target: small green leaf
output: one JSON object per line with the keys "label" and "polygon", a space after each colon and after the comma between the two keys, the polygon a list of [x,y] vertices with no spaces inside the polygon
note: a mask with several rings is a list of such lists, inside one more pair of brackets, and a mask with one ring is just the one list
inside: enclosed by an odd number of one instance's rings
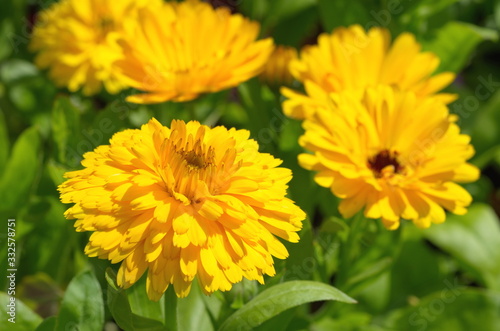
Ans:
{"label": "small green leaf", "polygon": [[316,0],[276,0],[269,2],[269,12],[273,12],[273,15],[264,15],[263,20],[263,29],[274,26],[277,23],[285,19],[295,15],[301,14],[307,9],[311,7],[316,5]]}
{"label": "small green leaf", "polygon": [[[42,318],[34,312],[19,299],[15,298],[14,296],[10,296],[4,292],[0,292],[0,330],[19,331],[33,330],[42,322]],[[10,301],[13,297],[16,301]]]}
{"label": "small green leaf", "polygon": [[28,61],[19,59],[10,59],[5,61],[0,68],[0,79],[5,83],[10,85],[22,79],[36,76],[39,72],[36,66],[32,63]]}
{"label": "small green leaf", "polygon": [[112,316],[119,327],[126,331],[161,331],[166,329],[161,322],[132,313],[132,311],[126,291],[118,287],[116,283],[116,273],[111,268],[107,268],[105,276],[108,284],[107,293],[107,305]]}
{"label": "small green leaf", "polygon": [[46,168],[50,177],[55,185],[57,186],[63,183],[65,179],[63,177],[65,173],[72,170],[72,169],[59,163],[53,159],[49,159],[49,160],[46,164]]}
{"label": "small green leaf", "polygon": [[[420,297],[427,295],[439,289],[443,278],[440,273],[440,269],[438,255],[420,238],[411,238],[405,237],[402,244],[401,250],[391,270],[390,282],[391,286],[390,294],[391,298],[391,302],[402,302],[412,295]],[[412,227],[404,227],[406,233],[411,231]],[[420,271],[425,270],[425,272]]]}
{"label": "small green leaf", "polygon": [[[495,159],[498,152],[500,139],[500,113],[498,110],[500,107],[500,91],[496,90],[500,82],[494,75],[491,74],[478,77],[480,84],[488,93],[486,97],[492,97],[476,112],[477,116],[474,120],[471,132],[472,143],[476,151],[476,155],[472,162],[482,169]],[[460,115],[468,122],[469,113],[465,113]],[[493,96],[490,92],[494,92]]]}
{"label": "small green leaf", "polygon": [[68,97],[61,97],[56,100],[52,113],[51,121],[52,125],[52,137],[56,147],[57,161],[66,164],[68,152],[68,148],[75,148],[79,130],[79,110],[73,105]]}
{"label": "small green leaf", "polygon": [[147,295],[146,286],[146,282],[147,276],[145,273],[133,286],[126,290],[126,294],[129,302],[131,310],[136,315],[155,320],[163,322],[164,318],[164,314],[162,311],[162,305],[163,297],[159,302],[151,301]]}
{"label": "small green leaf", "polygon": [[163,297],[164,311],[165,316],[164,317],[164,324],[168,330],[173,331],[178,331],[176,330],[183,331],[179,326],[180,321],[178,321],[177,306],[178,301],[173,286],[169,286]]}
{"label": "small green leaf", "polygon": [[498,217],[490,206],[482,204],[474,204],[469,209],[468,213],[463,216],[450,215],[444,224],[433,226],[424,232],[425,236],[431,240],[434,244],[446,251],[456,258],[463,266],[474,274],[476,278],[487,286],[496,290],[500,290],[500,225]]}
{"label": "small green leaf", "polygon": [[377,22],[374,15],[375,11],[370,11],[369,8],[376,8],[374,1],[370,0],[369,1],[363,0],[340,1],[322,0],[318,0],[318,7],[322,24],[326,32],[330,33],[335,28],[341,26],[348,26],[354,24],[366,24],[370,22],[371,25],[386,25],[389,23],[383,24],[385,22]]}
{"label": "small green leaf", "polygon": [[214,330],[210,317],[202,297],[204,295],[201,291],[197,282],[194,282],[189,295],[185,298],[179,299],[177,301],[177,314],[178,330],[200,330],[209,331]]}
{"label": "small green leaf", "polygon": [[56,316],[52,316],[47,318],[36,328],[36,330],[34,331],[54,331],[56,326],[57,321],[57,317]]}
{"label": "small green leaf", "polygon": [[423,49],[434,53],[440,58],[441,62],[437,72],[449,71],[458,73],[466,66],[471,55],[479,43],[485,40],[498,40],[498,34],[496,31],[478,27],[470,24],[453,21],[448,23],[438,30],[435,37],[432,40],[423,42]]}
{"label": "small green leaf", "polygon": [[443,10],[459,0],[416,0],[418,1],[413,1],[400,7],[404,8],[404,13],[401,14],[400,20],[403,24],[407,24],[411,22],[417,22],[430,19],[430,17],[439,13]]}
{"label": "small green leaf", "polygon": [[337,289],[329,285],[323,283],[311,281],[291,281],[277,285],[265,290],[258,295],[228,318],[222,325],[219,330],[250,330],[260,325],[271,318],[286,310],[303,304],[317,301],[332,300],[348,303],[355,303],[356,301]]}
{"label": "small green leaf", "polygon": [[315,34],[315,29],[317,29],[317,23],[319,19],[319,14],[316,6],[310,6],[295,15],[289,16],[281,20],[273,29],[273,38],[276,44],[281,44],[298,47],[302,46],[307,38]]}
{"label": "small green leaf", "polygon": [[70,282],[63,299],[57,321],[55,331],[64,331],[70,329],[77,329],[81,331],[87,331],[102,330],[104,323],[104,304],[100,285],[95,276],[91,271],[87,271],[78,275]]}
{"label": "small green leaf", "polygon": [[2,173],[7,162],[9,154],[10,146],[10,142],[9,142],[7,126],[6,124],[4,115],[2,111],[0,111],[0,173]]}
{"label": "small green leaf", "polygon": [[39,165],[41,157],[40,148],[40,139],[38,131],[36,127],[31,127],[23,132],[14,145],[10,158],[0,179],[0,210],[16,210],[21,204],[25,203],[33,184],[40,169]]}

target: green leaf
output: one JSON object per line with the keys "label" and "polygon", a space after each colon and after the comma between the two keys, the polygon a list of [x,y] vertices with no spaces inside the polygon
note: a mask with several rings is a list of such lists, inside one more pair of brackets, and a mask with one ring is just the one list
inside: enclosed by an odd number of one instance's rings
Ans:
{"label": "green leaf", "polygon": [[102,330],[104,325],[104,304],[100,285],[92,271],[87,271],[78,275],[70,282],[63,299],[57,321],[55,331],[59,330],[64,331],[70,329],[77,329],[81,331],[89,330],[87,331]]}
{"label": "green leaf", "polygon": [[57,317],[56,316],[52,316],[47,318],[36,328],[36,330],[34,331],[54,331],[56,326],[57,321]]}
{"label": "green leaf", "polygon": [[290,281],[272,287],[265,290],[255,297],[232,315],[223,323],[219,330],[250,330],[260,325],[266,321],[286,310],[303,304],[317,301],[332,300],[348,303],[355,303],[356,301],[337,289],[329,285],[323,283],[310,281]]}
{"label": "green leaf", "polygon": [[500,291],[500,223],[498,218],[494,211],[490,206],[482,204],[473,204],[466,215],[462,216],[450,215],[445,223],[434,226],[424,231],[425,236],[430,239],[433,243],[453,256],[467,269],[475,275],[477,279],[490,288]]}
{"label": "green leaf", "polygon": [[159,302],[151,301],[147,295],[146,286],[147,275],[145,273],[133,286],[126,290],[126,295],[127,295],[131,310],[136,315],[163,322],[164,318],[164,314],[162,311],[162,305],[163,297]]}
{"label": "green leaf", "polygon": [[73,105],[68,97],[61,97],[56,100],[52,113],[51,124],[52,122],[52,137],[56,147],[57,162],[58,161],[66,165],[67,162],[68,148],[75,148],[79,130],[79,123],[80,115],[78,109]]}
{"label": "green leaf", "polygon": [[34,182],[40,169],[39,165],[41,157],[40,146],[40,139],[38,131],[36,127],[31,127],[23,132],[14,145],[10,158],[0,179],[0,210],[16,210],[20,205],[25,203]]}
{"label": "green leaf", "polygon": [[55,186],[59,186],[61,184],[65,181],[65,178],[63,177],[65,173],[72,170],[69,166],[65,166],[52,159],[50,159],[46,164],[46,169]]}
{"label": "green leaf", "polygon": [[491,331],[497,331],[500,324],[500,294],[492,292],[455,286],[456,285],[449,281],[443,284],[442,290],[426,297],[419,301],[417,305],[393,311],[384,322],[385,329],[398,330],[406,330],[411,331],[415,330],[438,331],[468,331],[472,330]]}
{"label": "green leaf", "polygon": [[[496,91],[493,95],[486,93],[486,97],[492,96],[491,97],[484,106],[478,109],[477,115],[474,120],[471,132],[472,143],[476,150],[476,155],[473,160],[473,163],[477,165],[478,167],[483,168],[494,159],[498,152],[500,144],[500,113],[498,110],[500,107],[500,91]],[[495,90],[499,81],[491,74],[478,77],[480,83],[484,90],[488,93]],[[466,121],[469,116],[469,113],[460,114]]]}
{"label": "green leaf", "polygon": [[290,330],[289,326],[296,315],[297,317],[297,312],[292,309],[283,312],[266,321],[262,324],[254,329],[256,331],[269,331],[286,330]]}
{"label": "green leaf", "polygon": [[173,286],[169,286],[163,297],[164,309],[165,316],[164,317],[164,324],[168,330],[172,331],[183,330],[179,326],[180,321],[178,321],[177,308],[177,303],[178,301]]}
{"label": "green leaf", "polygon": [[[421,297],[427,295],[439,289],[440,283],[443,277],[440,273],[438,257],[421,238],[410,238],[406,237],[404,239],[401,251],[391,270],[391,302],[397,303],[402,302],[411,295]],[[405,227],[405,233],[413,227]],[[425,270],[425,272],[420,271]]]}
{"label": "green leaf", "polygon": [[[42,322],[42,318],[34,312],[19,299],[10,296],[4,292],[0,292],[0,330],[19,331],[33,330]],[[11,305],[14,302],[15,307],[13,311],[8,305]],[[15,301],[11,301],[11,298],[15,298]]]}
{"label": "green leaf", "polygon": [[[75,254],[82,254],[79,239],[82,235],[74,230],[72,221],[68,221],[63,215],[67,207],[61,203],[57,197],[53,196],[48,196],[41,198],[35,197],[28,206],[29,209],[25,218],[26,222],[34,226],[32,234],[25,244],[24,248],[30,252],[29,257],[32,260],[24,266],[24,271],[32,273],[43,272],[47,274],[60,284],[65,284],[71,280],[74,276],[76,267],[75,262]],[[59,266],[65,266],[63,269]]]}
{"label": "green leaf", "polygon": [[458,73],[466,66],[473,52],[476,48],[478,44],[485,40],[498,40],[498,34],[496,31],[478,27],[471,24],[453,21],[448,23],[438,30],[434,38],[423,42],[423,49],[434,53],[440,58],[441,62],[437,72],[449,71]]}
{"label": "green leaf", "polygon": [[39,73],[37,67],[32,63],[25,60],[17,59],[10,59],[1,64],[0,70],[0,79],[6,84],[12,84],[22,79],[35,76]]}
{"label": "green leaf", "polygon": [[177,316],[178,330],[200,330],[209,331],[214,330],[210,317],[202,297],[204,295],[201,291],[197,282],[194,282],[191,289],[190,293],[187,297],[177,300]]}
{"label": "green leaf", "polygon": [[352,312],[354,313],[341,314],[343,315],[334,318],[330,317],[323,318],[313,324],[312,329],[316,331],[329,331],[333,330],[352,331],[356,331],[360,330],[365,331],[371,331],[377,329],[372,329],[369,325],[373,317],[369,314],[365,312]]}
{"label": "green leaf", "polygon": [[373,1],[360,0],[342,1],[318,0],[318,7],[322,24],[326,32],[330,33],[335,28],[341,26],[348,26],[353,24],[374,25],[388,25],[383,22],[377,22],[376,17],[373,13],[377,14],[377,12],[373,10],[370,11],[369,8],[376,8]]}
{"label": "green leaf", "polygon": [[9,154],[10,146],[7,127],[4,115],[2,111],[0,111],[0,173],[3,173],[4,168],[7,163]]}
{"label": "green leaf", "polygon": [[124,104],[118,100],[106,107],[106,109],[98,114],[93,121],[92,127],[82,131],[83,139],[94,147],[109,143],[109,139],[117,132],[127,128],[128,126],[125,121],[131,110],[134,107],[129,104]]}
{"label": "green leaf", "polygon": [[401,15],[400,20],[403,24],[407,24],[411,22],[420,21],[425,20],[447,8],[459,0],[417,0],[404,5],[404,13]]}
{"label": "green leaf", "polygon": [[317,8],[314,6],[310,6],[295,15],[290,16],[283,19],[273,28],[273,38],[276,44],[288,45],[298,47],[302,46],[307,39],[312,35],[314,36],[319,18],[319,14]]}
{"label": "green leaf", "polygon": [[264,18],[263,27],[265,30],[266,27],[273,26],[278,22],[295,15],[301,14],[307,9],[316,5],[316,0],[275,0],[270,2],[269,3],[269,12],[273,12],[273,15],[265,15]]}
{"label": "green leaf", "polygon": [[[280,44],[289,45],[297,47],[301,46],[306,38],[312,35],[317,27],[317,23],[319,19],[319,13],[316,4],[317,0],[274,0],[268,2],[269,6],[262,17],[262,31],[271,31],[272,36],[276,44]],[[274,13],[271,15],[266,13]]]}
{"label": "green leaf", "polygon": [[119,327],[126,331],[160,331],[165,329],[161,322],[132,313],[132,311],[126,291],[118,287],[116,283],[116,273],[111,268],[107,268],[105,276],[108,284],[107,293],[107,305],[112,316]]}

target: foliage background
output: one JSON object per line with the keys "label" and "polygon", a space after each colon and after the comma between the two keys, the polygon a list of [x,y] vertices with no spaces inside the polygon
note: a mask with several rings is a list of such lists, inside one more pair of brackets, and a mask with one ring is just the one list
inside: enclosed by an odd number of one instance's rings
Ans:
{"label": "foliage background", "polygon": [[[455,71],[459,76],[449,90],[461,96],[449,109],[459,115],[461,130],[471,135],[476,154],[472,162],[482,169],[481,180],[465,186],[475,198],[468,214],[462,217],[448,216],[446,223],[423,231],[408,223],[396,232],[386,231],[377,221],[341,220],[336,208],[337,200],[329,192],[313,183],[312,174],[298,167],[296,157],[301,150],[296,141],[301,132],[300,123],[282,116],[278,91],[254,79],[234,89],[210,95],[189,104],[166,103],[152,106],[133,105],[124,101],[130,90],[114,96],[103,93],[91,98],[55,88],[47,76],[32,64],[33,55],[26,49],[37,10],[50,6],[51,0],[6,0],[0,4],[0,287],[0,329],[5,330],[72,330],[118,330],[114,322],[136,330],[170,329],[197,330],[230,329],[224,320],[239,311],[240,322],[231,325],[243,329],[260,324],[259,330],[499,330],[500,324],[500,73],[498,34],[500,23],[500,1],[489,0],[213,0],[214,5],[226,5],[262,23],[262,36],[272,35],[277,43],[298,47],[315,42],[319,33],[355,23],[367,28],[377,25],[389,28],[394,36],[404,31],[413,32],[425,49],[437,53],[442,61],[438,71]],[[284,159],[284,165],[295,172],[289,194],[309,215],[298,244],[289,245],[290,259],[277,262],[278,275],[260,286],[248,281],[238,284],[231,292],[205,297],[195,289],[188,299],[178,301],[173,316],[165,306],[174,297],[169,290],[158,306],[146,300],[143,283],[121,292],[105,276],[112,278],[113,268],[106,272],[109,262],[86,258],[82,253],[89,234],[74,232],[72,222],[63,218],[65,206],[59,202],[57,188],[65,171],[78,168],[82,154],[108,141],[112,134],[123,129],[138,127],[154,116],[167,126],[173,118],[189,120],[192,116],[209,125],[220,124],[250,129],[263,150]],[[331,284],[359,302],[352,305],[332,301],[303,305],[279,313],[282,303],[275,292],[255,307],[244,306],[256,294],[294,280],[313,280]],[[17,324],[7,323],[7,218],[16,218],[17,287]]]}

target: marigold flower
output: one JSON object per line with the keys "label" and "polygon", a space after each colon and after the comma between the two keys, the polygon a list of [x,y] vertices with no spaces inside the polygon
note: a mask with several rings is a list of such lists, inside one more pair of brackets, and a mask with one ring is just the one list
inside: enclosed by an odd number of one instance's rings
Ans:
{"label": "marigold flower", "polygon": [[475,154],[469,136],[460,134],[455,115],[450,115],[444,103],[432,98],[417,98],[413,92],[399,92],[385,86],[368,89],[361,99],[354,93],[333,94],[326,111],[318,111],[303,123],[305,133],[298,142],[313,154],[299,154],[299,163],[306,169],[317,171],[315,182],[324,187],[329,187],[334,194],[341,199],[339,210],[344,217],[351,217],[365,206],[364,215],[369,218],[381,219],[388,229],[396,229],[400,223],[400,218],[411,220],[419,227],[426,228],[432,224],[445,222],[445,209],[459,215],[464,214],[472,199],[469,193],[454,182],[471,182],[478,178],[479,172],[476,167],[465,162]]}
{"label": "marigold flower", "polygon": [[290,62],[298,58],[297,50],[293,47],[278,45],[274,50],[265,66],[263,71],[260,76],[262,80],[272,85],[290,85],[293,81],[293,77],[289,68]]}
{"label": "marigold flower", "polygon": [[318,108],[322,106],[329,93],[346,91],[357,92],[360,97],[366,87],[374,87],[381,84],[392,86],[403,91],[412,91],[419,97],[432,95],[446,103],[453,102],[457,97],[453,94],[435,94],[448,85],[454,80],[455,74],[448,72],[432,75],[439,65],[440,61],[436,55],[430,52],[421,52],[421,46],[410,33],[401,33],[390,46],[391,37],[389,30],[377,27],[371,28],[367,33],[360,25],[354,25],[347,28],[337,28],[330,34],[321,34],[318,39],[318,45],[305,46],[300,53],[300,58],[291,62],[290,68],[295,78],[304,83],[307,96],[287,88],[282,88],[282,94],[290,99],[283,104],[285,114],[293,118],[302,119],[306,118]]}
{"label": "marigold flower", "polygon": [[260,27],[258,23],[250,21],[239,14],[232,14],[227,6],[214,9],[211,5],[195,0],[189,0],[180,3],[168,2],[159,9],[141,11],[141,27],[129,33],[129,41],[126,45],[126,58],[118,62],[127,83],[131,86],[147,93],[131,96],[126,100],[137,103],[156,103],[171,100],[180,102],[191,100],[203,93],[215,92],[236,86],[260,73],[273,49],[273,41],[269,38],[256,42]]}
{"label": "marigold flower", "polygon": [[69,219],[76,218],[75,226],[77,231],[94,231],[85,250],[88,256],[110,259],[113,264],[122,261],[117,277],[117,284],[126,288],[135,283],[148,268],[147,281],[148,297],[158,301],[169,285],[173,284],[177,296],[184,297],[189,293],[192,282],[196,275],[204,293],[209,294],[217,290],[227,291],[243,277],[263,283],[263,274],[274,275],[273,256],[284,260],[288,255],[287,249],[275,236],[294,242],[299,240],[297,233],[305,216],[304,212],[285,196],[292,171],[279,167],[281,161],[268,154],[259,153],[257,143],[249,138],[249,131],[220,127],[210,128],[193,121],[186,123],[174,120],[169,129],[153,119],[140,129],[128,130],[114,134],[109,145],[98,146],[93,152],[86,153],[82,162],[84,169],[66,173],[67,181],[59,186],[63,203],[75,203],[64,214]]}
{"label": "marigold flower", "polygon": [[145,6],[159,5],[162,1],[131,0],[103,1],[99,0],[61,0],[39,14],[33,33],[30,48],[34,51],[39,51],[35,61],[40,68],[50,68],[50,75],[57,85],[67,87],[72,93],[83,87],[83,94],[90,95],[99,92],[103,84],[109,93],[116,93],[125,87],[118,77],[116,68],[112,64],[123,56],[123,51],[118,42],[123,36],[126,25],[134,26],[138,24],[137,17],[138,9]]}

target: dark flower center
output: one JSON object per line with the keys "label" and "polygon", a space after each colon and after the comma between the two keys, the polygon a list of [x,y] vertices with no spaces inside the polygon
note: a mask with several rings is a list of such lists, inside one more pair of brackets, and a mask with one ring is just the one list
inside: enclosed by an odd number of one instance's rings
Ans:
{"label": "dark flower center", "polygon": [[193,168],[200,169],[204,168],[208,165],[207,164],[204,159],[203,155],[198,155],[195,151],[191,150],[191,151],[184,153],[184,157],[189,166]]}
{"label": "dark flower center", "polygon": [[368,166],[374,173],[375,177],[379,178],[383,177],[385,171],[389,171],[392,173],[397,173],[399,174],[403,172],[404,166],[398,161],[398,157],[399,153],[396,151],[392,152],[386,149],[381,151],[377,154],[368,160]]}
{"label": "dark flower center", "polygon": [[114,28],[114,20],[110,18],[104,17],[99,21],[99,25],[100,29],[104,32],[108,32]]}

